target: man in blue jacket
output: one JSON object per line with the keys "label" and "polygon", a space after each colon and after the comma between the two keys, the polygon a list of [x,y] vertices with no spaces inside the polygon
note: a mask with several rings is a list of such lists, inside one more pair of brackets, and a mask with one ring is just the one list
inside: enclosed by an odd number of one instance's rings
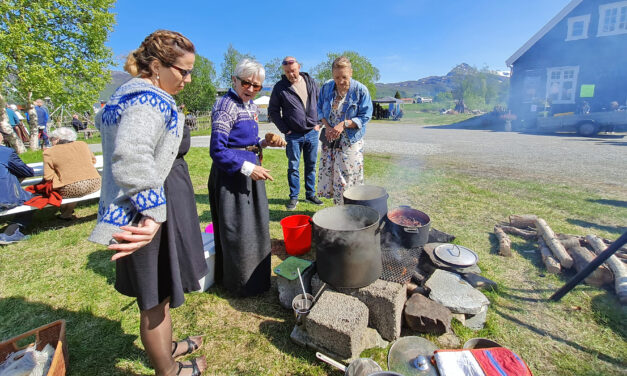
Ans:
{"label": "man in blue jacket", "polygon": [[300,65],[294,57],[289,56],[282,60],[282,66],[284,73],[281,80],[275,85],[272,91],[268,109],[270,119],[284,135],[287,142],[286,151],[288,162],[288,181],[290,189],[289,201],[286,205],[287,210],[293,210],[297,207],[300,187],[299,167],[301,152],[304,156],[306,200],[316,205],[323,205],[322,201],[316,197],[315,185],[316,181],[316,166],[320,125],[317,116],[317,110],[318,88],[316,82],[306,73],[300,71]]}
{"label": "man in blue jacket", "polygon": [[47,125],[49,118],[49,114],[47,109],[43,105],[43,100],[38,98],[35,102],[35,109],[37,116],[38,125],[39,131],[39,136],[40,142],[42,142],[44,146],[49,147],[51,146],[47,135]]}

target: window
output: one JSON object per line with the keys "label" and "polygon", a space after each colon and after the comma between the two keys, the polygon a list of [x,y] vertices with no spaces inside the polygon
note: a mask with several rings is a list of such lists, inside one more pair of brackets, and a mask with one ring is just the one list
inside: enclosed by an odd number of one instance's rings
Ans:
{"label": "window", "polygon": [[627,33],[627,1],[623,1],[619,2],[611,3],[599,6],[599,21],[598,36],[607,36]]}
{"label": "window", "polygon": [[588,27],[590,19],[590,14],[581,16],[574,17],[568,18],[568,32],[567,36],[566,41],[582,39],[588,38]]}
{"label": "window", "polygon": [[547,97],[553,104],[568,104],[575,103],[575,92],[579,67],[555,67],[547,69]]}

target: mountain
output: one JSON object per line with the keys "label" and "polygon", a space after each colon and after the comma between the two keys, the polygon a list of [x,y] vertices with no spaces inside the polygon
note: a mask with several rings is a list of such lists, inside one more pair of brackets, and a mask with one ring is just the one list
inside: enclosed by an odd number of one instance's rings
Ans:
{"label": "mountain", "polygon": [[116,89],[122,84],[131,78],[131,75],[126,72],[122,71],[111,71],[111,80],[105,87],[101,92],[99,99],[102,101],[107,101]]}
{"label": "mountain", "polygon": [[[376,83],[377,91],[377,97],[392,96],[398,91],[402,97],[413,97],[417,95],[429,97],[434,97],[441,92],[448,92],[452,91],[456,81],[460,76],[473,75],[480,73],[477,69],[465,63],[461,63],[455,67],[444,76],[431,76],[420,79],[416,81],[406,81],[394,83]],[[496,72],[487,73],[487,80],[495,80],[501,82],[507,81],[509,77],[504,77]]]}

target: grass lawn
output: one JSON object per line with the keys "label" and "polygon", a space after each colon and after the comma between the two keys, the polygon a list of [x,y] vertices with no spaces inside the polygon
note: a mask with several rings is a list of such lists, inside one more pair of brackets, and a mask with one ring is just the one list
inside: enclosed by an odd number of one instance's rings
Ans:
{"label": "grass lawn", "polygon": [[[545,300],[573,275],[554,276],[546,273],[534,244],[512,236],[514,257],[506,258],[497,255],[498,244],[491,232],[494,225],[511,214],[536,214],[544,218],[556,232],[584,235],[590,232],[613,240],[627,229],[627,197],[624,191],[612,195],[549,182],[524,181],[511,177],[499,177],[434,157],[422,163],[383,155],[366,155],[366,183],[384,186],[390,195],[389,206],[410,205],[429,214],[434,228],[457,235],[456,243],[477,251],[483,275],[499,283],[499,290],[487,294],[491,302],[486,328],[476,333],[454,322],[454,328],[462,343],[473,337],[488,337],[512,349],[526,361],[536,375],[624,375],[627,364],[627,316],[611,291],[581,285],[556,304]],[[98,204],[94,203],[77,207],[78,220],[69,224],[56,219],[51,209],[37,213],[29,232],[31,239],[0,248],[0,339],[7,339],[33,328],[61,318],[68,321],[67,337],[70,356],[69,375],[119,375],[152,374],[139,337],[139,313],[135,300],[114,291],[115,267],[109,260],[113,253],[86,240],[94,224]],[[279,306],[274,276],[273,289],[261,297],[242,299],[233,297],[214,285],[207,293],[188,294],[186,304],[172,311],[175,338],[201,333],[206,335],[200,354],[207,356],[210,375],[322,375],[339,373],[317,360],[313,351],[296,346],[288,338],[294,324],[292,313]],[[287,200],[286,159],[283,150],[269,150],[264,153],[264,166],[270,169],[276,181],[267,183],[271,223],[270,230],[272,239],[283,239],[279,220],[288,215],[299,213],[311,215],[320,208],[301,200],[295,213],[285,211],[284,205]],[[197,207],[203,229],[211,220],[206,185],[211,162],[207,149],[193,148],[187,157],[196,194]],[[366,351],[385,367],[386,349]],[[287,255],[275,251],[273,267]],[[330,200],[325,200],[325,207],[333,205]],[[27,154],[24,159],[37,157]]]}

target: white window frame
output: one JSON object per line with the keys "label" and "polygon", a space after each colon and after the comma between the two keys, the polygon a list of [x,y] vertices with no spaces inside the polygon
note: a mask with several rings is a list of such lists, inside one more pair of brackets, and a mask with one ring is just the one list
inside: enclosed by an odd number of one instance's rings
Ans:
{"label": "white window frame", "polygon": [[[558,99],[551,99],[551,103],[554,104],[574,104],[577,96],[577,91],[576,93],[578,78],[579,66],[564,66],[562,67],[555,67],[547,68],[546,89],[546,98],[550,99],[551,98],[550,93],[553,83],[557,83],[559,90]],[[572,87],[571,85],[572,94],[572,98],[568,100],[561,99],[564,89],[564,83],[572,81]],[[566,80],[562,77],[565,71],[573,71],[573,78]],[[552,80],[551,76],[553,72],[560,72],[560,80]]]}
{"label": "white window frame", "polygon": [[[588,32],[590,20],[590,14],[579,16],[568,18],[568,29],[567,36],[565,40],[568,41],[584,39],[588,39]],[[578,22],[583,22],[583,31],[582,35],[574,36],[573,31],[574,24]]]}
{"label": "white window frame", "polygon": [[[623,34],[627,33],[627,1],[622,1],[618,2],[610,3],[599,6],[599,16],[598,29],[597,36],[609,36]],[[606,11],[614,9],[617,9],[616,22],[614,30],[608,31],[604,31],[605,21],[605,15]],[[621,10],[625,7],[625,18],[621,21]]]}

